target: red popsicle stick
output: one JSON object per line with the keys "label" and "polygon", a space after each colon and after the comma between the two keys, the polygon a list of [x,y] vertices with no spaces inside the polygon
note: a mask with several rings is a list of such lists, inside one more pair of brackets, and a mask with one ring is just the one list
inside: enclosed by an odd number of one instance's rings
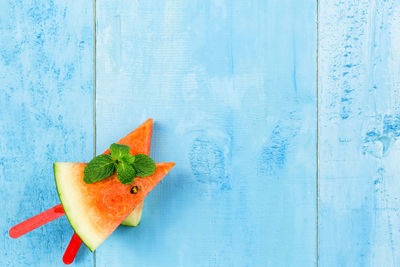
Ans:
{"label": "red popsicle stick", "polygon": [[61,204],[58,205],[47,210],[18,224],[11,228],[9,232],[10,237],[15,238],[17,238],[35,229],[56,219],[64,215],[65,213]]}
{"label": "red popsicle stick", "polygon": [[76,255],[80,247],[82,242],[79,236],[75,233],[74,233],[66,250],[63,257],[63,262],[68,265],[69,264],[70,264],[73,262]]}

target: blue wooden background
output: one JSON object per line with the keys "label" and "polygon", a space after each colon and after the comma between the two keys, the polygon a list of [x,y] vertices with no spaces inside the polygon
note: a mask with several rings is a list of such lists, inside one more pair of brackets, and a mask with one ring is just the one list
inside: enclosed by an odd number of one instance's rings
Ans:
{"label": "blue wooden background", "polygon": [[59,202],[53,178],[52,161],[84,162],[151,116],[155,120],[151,154],[156,161],[173,161],[178,163],[166,179],[146,198],[141,225],[135,228],[120,227],[92,254],[82,245],[73,266],[400,266],[399,171],[400,93],[400,2],[379,0],[281,0],[113,1],[44,1],[0,0],[0,198],[3,202],[0,214],[0,266],[63,266],[61,258],[73,231],[64,217],[15,240],[8,236],[9,227]]}

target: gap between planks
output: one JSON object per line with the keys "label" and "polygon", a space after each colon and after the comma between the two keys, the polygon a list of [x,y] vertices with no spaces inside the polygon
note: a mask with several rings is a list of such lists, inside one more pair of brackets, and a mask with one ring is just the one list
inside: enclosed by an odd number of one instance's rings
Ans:
{"label": "gap between planks", "polygon": [[[96,0],[93,0],[93,52],[93,80],[94,78],[93,85],[93,114],[93,125],[94,129],[93,140],[93,155],[95,158],[96,154],[96,103],[96,89],[97,83],[96,78],[97,80],[96,71],[96,45],[97,47],[96,40]],[[96,251],[94,251],[93,254],[93,266],[96,267]]]}
{"label": "gap between planks", "polygon": [[316,266],[319,267],[319,0],[316,0],[316,57]]}

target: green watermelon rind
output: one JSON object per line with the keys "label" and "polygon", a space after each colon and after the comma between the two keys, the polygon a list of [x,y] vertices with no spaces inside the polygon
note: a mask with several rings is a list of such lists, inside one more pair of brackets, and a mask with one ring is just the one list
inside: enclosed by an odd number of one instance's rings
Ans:
{"label": "green watermelon rind", "polygon": [[131,227],[135,227],[139,225],[141,220],[142,213],[143,207],[143,202],[137,206],[127,217],[121,224],[122,225]]}
{"label": "green watermelon rind", "polygon": [[[94,252],[94,248],[93,250],[90,245],[86,242],[85,241],[86,239],[82,237],[79,233],[81,231],[79,231],[73,226],[74,224],[72,220],[73,219],[69,217],[67,212],[66,211],[68,210],[68,206],[67,208],[62,201],[61,202],[67,218],[70,224],[74,231],[80,238],[84,244],[88,247],[91,252]],[[56,185],[58,195],[60,199],[61,200],[62,198],[62,194],[60,191],[60,187],[58,183],[57,182],[57,171],[58,167],[57,166],[57,162],[55,163],[53,163],[54,174]]]}

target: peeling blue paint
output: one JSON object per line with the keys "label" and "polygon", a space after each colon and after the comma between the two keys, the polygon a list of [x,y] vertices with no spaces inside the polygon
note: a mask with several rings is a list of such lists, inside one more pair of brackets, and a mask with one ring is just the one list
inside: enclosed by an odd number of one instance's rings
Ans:
{"label": "peeling blue paint", "polygon": [[399,146],[400,123],[398,93],[400,58],[398,46],[400,33],[399,19],[400,4],[393,1],[334,1],[324,0],[319,3],[319,113],[319,266],[398,266],[400,261],[400,254],[398,249],[400,242],[398,213],[400,184],[399,179],[400,167],[398,154]]}
{"label": "peeling blue paint", "polygon": [[374,129],[366,132],[363,142],[363,154],[369,153],[371,155],[375,157],[381,157],[385,156],[388,152],[391,145],[395,143],[400,135],[400,115],[391,115],[385,114],[382,119],[382,116],[378,116],[374,124]]}
{"label": "peeling blue paint", "polygon": [[191,150],[189,156],[191,168],[194,176],[197,177],[197,181],[203,183],[214,183],[219,185],[223,188],[226,189],[230,188],[229,182],[230,178],[226,171],[225,164],[225,156],[223,151],[218,145],[200,137],[193,141]]}

